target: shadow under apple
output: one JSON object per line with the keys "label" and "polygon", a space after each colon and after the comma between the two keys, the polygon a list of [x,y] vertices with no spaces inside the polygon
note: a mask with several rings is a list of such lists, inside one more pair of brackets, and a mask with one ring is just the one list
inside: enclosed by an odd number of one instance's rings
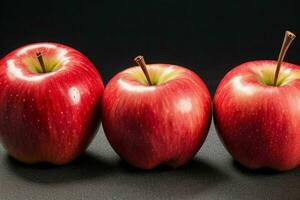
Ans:
{"label": "shadow under apple", "polygon": [[283,173],[282,171],[278,171],[271,168],[263,167],[265,168],[254,169],[250,169],[241,164],[237,161],[236,160],[232,160],[232,164],[236,170],[237,169],[240,172],[246,175],[251,176],[269,176],[278,175]]}
{"label": "shadow under apple", "polygon": [[8,168],[16,174],[21,177],[25,179],[33,182],[42,183],[59,183],[70,182],[78,180],[89,179],[106,176],[114,170],[110,163],[106,162],[97,156],[89,152],[85,152],[75,160],[70,163],[66,165],[59,166],[46,163],[41,163],[30,165],[21,163],[8,155],[6,159]]}
{"label": "shadow under apple", "polygon": [[226,183],[226,181],[230,181],[230,177],[225,173],[222,167],[214,165],[212,162],[202,159],[195,158],[184,166],[177,168],[172,168],[164,166],[160,166],[152,170],[140,170],[132,167],[123,161],[120,161],[118,157],[113,157],[109,160],[101,158],[98,154],[87,152],[74,161],[67,165],[61,166],[56,166],[43,163],[42,164],[30,165],[23,164],[8,156],[6,158],[7,167],[18,176],[28,181],[45,184],[55,184],[76,182],[80,182],[84,180],[93,180],[93,184],[100,189],[108,190],[113,194],[118,194],[118,197],[126,199],[141,198],[151,199],[155,198],[166,199],[181,199],[201,196],[201,193],[211,190],[218,185]]}
{"label": "shadow under apple", "polygon": [[[123,174],[127,176],[126,179],[121,179],[121,184],[123,180],[126,185],[129,191],[131,190],[138,189],[139,193],[146,195],[149,199],[154,197],[155,195],[159,195],[163,199],[174,199],[172,198],[180,199],[189,198],[195,196],[199,196],[199,193],[207,191],[212,189],[218,185],[223,184],[231,178],[219,167],[215,166],[211,163],[203,159],[195,158],[185,165],[181,167],[176,168],[172,168],[167,166],[159,166],[154,169],[150,170],[141,170],[133,167],[128,164],[124,161],[120,161],[121,170]],[[130,197],[136,197],[135,195]]]}

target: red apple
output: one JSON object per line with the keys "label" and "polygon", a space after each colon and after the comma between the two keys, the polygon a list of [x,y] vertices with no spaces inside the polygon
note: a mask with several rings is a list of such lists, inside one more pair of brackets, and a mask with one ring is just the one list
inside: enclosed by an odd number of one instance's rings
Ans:
{"label": "red apple", "polygon": [[276,66],[280,66],[283,57],[281,57],[278,62],[269,60],[248,62],[240,65],[229,72],[220,83],[217,89],[214,99],[214,120],[218,133],[226,147],[233,157],[236,160],[246,167],[255,169],[265,167],[272,168],[278,170],[286,170],[294,168],[300,164],[300,70],[299,66],[288,63],[282,63],[279,75],[277,81],[274,86],[274,77]]}
{"label": "red apple", "polygon": [[93,64],[81,53],[69,47],[60,44],[50,43],[36,43],[17,49],[0,60],[0,141],[11,156],[20,161],[27,163],[47,162],[55,164],[64,164],[69,162],[75,158],[84,151],[94,136],[100,121],[99,115],[100,103],[101,98],[104,88],[102,80]]}
{"label": "red apple", "polygon": [[160,164],[170,165],[176,167],[184,164],[192,158],[202,145],[206,137],[211,121],[211,99],[207,88],[201,79],[193,72],[183,67],[167,64],[152,64],[147,66],[146,74],[148,74],[151,85],[148,84],[147,77],[139,67],[131,67],[119,73],[110,80],[104,92],[102,102],[102,113],[103,127],[106,135],[113,149],[125,160],[130,164],[136,167],[146,169],[150,169]]}

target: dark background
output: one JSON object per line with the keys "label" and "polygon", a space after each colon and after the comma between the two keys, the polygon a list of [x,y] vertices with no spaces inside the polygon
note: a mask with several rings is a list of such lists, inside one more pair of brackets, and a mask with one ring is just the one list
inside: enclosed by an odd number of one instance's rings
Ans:
{"label": "dark background", "polygon": [[[197,72],[207,84],[213,96],[218,83],[228,70],[246,61],[260,59],[276,59],[281,45],[285,30],[289,29],[300,36],[300,8],[295,1],[258,0],[254,1],[177,1],[173,0],[165,1],[113,1],[54,1],[46,0],[34,1],[0,0],[0,57],[21,46],[29,43],[46,41],[62,43],[79,50],[92,60],[99,70],[105,82],[121,70],[134,64],[132,60],[138,54],[144,55],[148,63],[169,63],[185,66]],[[280,174],[269,169],[249,170],[234,162],[218,138],[214,127],[212,124],[207,140],[195,158],[185,166],[174,170],[161,167],[148,171],[138,170],[129,166],[116,155],[106,140],[102,128],[86,152],[76,160],[68,165],[59,167],[46,165],[23,165],[9,157],[0,144],[0,199],[10,200],[17,199],[37,199],[50,200],[71,199],[75,200],[90,199],[178,199],[233,200],[237,199],[264,200],[300,199],[300,167]],[[287,61],[300,64],[300,40],[298,37],[287,54]]]}
{"label": "dark background", "polygon": [[[0,0],[0,57],[23,45],[35,42],[48,41],[66,44],[79,50],[89,57],[98,68],[103,78],[106,83],[114,74],[127,67],[133,65],[133,57],[142,53],[148,63],[169,63],[188,67],[198,73],[207,84],[212,94],[221,79],[229,69],[245,61],[260,59],[276,59],[281,45],[285,30],[289,30],[300,34],[300,12],[296,1],[281,1],[267,0],[245,1],[215,1],[191,0],[183,1],[169,0],[161,1],[157,0],[145,1],[118,1],[114,0],[104,1],[56,1],[17,1],[13,0],[7,1]],[[300,64],[300,42],[296,40],[287,55],[286,61]]]}

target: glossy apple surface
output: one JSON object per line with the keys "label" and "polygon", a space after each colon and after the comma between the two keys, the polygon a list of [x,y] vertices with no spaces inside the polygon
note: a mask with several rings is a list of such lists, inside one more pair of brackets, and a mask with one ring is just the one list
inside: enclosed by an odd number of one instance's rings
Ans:
{"label": "glossy apple surface", "polygon": [[189,70],[182,67],[165,64],[152,64],[147,66],[153,85],[149,86],[142,70],[138,67],[129,68],[116,75],[108,84],[104,92],[102,102],[102,116],[104,131],[111,145],[120,156],[122,158],[135,167],[146,169],[150,169],[160,164],[170,165],[176,167],[184,164],[192,158],[202,145],[206,137],[211,121],[211,102],[210,95],[205,85],[197,75]]}
{"label": "glossy apple surface", "polygon": [[299,66],[287,63],[282,63],[277,86],[272,85],[277,62],[275,61],[254,61],[245,63],[235,68],[228,73],[220,83],[217,89],[214,99],[214,121],[220,137],[228,150],[236,160],[246,167],[255,169],[258,168],[267,167],[279,170],[286,170],[294,168],[300,164],[300,70]]}
{"label": "glossy apple surface", "polygon": [[[0,62],[0,139],[2,144],[11,156],[22,162],[28,163],[47,162],[55,164],[64,164],[71,161],[84,151],[92,139],[95,134],[100,121],[99,111],[101,97],[104,89],[102,80],[92,63],[81,53],[69,47],[60,44],[50,43],[37,43],[17,49],[6,56]],[[44,74],[36,56],[38,52],[42,53],[46,71]]]}

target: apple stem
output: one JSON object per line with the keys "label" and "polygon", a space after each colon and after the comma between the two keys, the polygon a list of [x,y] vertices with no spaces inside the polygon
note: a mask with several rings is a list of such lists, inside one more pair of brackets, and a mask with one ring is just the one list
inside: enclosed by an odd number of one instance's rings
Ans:
{"label": "apple stem", "polygon": [[36,53],[37,58],[42,69],[42,72],[45,73],[46,73],[46,70],[45,65],[43,59],[42,53],[41,52],[37,52],[39,53]]}
{"label": "apple stem", "polygon": [[134,60],[142,69],[149,85],[153,85],[150,78],[147,68],[145,61],[143,57],[143,56],[140,55],[136,57],[135,56]]}
{"label": "apple stem", "polygon": [[283,60],[290,45],[295,38],[296,36],[295,34],[289,31],[287,31],[286,30],[285,35],[280,52],[278,57],[276,70],[275,73],[274,79],[273,86],[276,86],[280,70],[281,65]]}

